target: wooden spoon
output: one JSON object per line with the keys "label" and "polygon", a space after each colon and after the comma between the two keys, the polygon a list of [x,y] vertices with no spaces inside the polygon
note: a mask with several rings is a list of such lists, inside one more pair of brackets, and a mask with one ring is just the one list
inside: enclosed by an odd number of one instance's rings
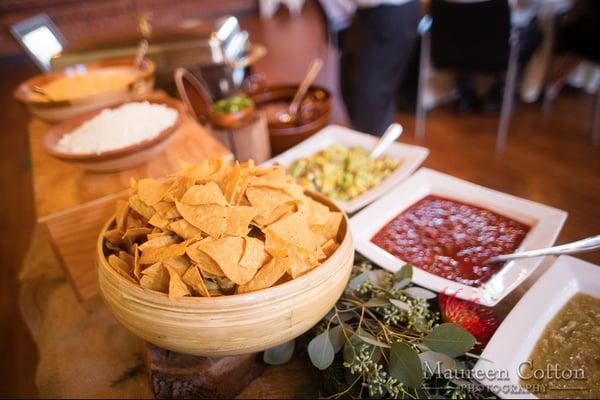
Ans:
{"label": "wooden spoon", "polygon": [[280,112],[276,115],[279,121],[284,124],[289,124],[297,120],[297,114],[301,104],[310,86],[322,68],[323,62],[320,58],[316,58],[310,65],[306,75],[299,87],[288,109]]}

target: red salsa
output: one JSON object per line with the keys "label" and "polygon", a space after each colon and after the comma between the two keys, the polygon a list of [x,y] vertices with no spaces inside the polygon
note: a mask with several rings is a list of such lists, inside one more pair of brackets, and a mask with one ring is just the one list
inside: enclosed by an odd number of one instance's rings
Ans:
{"label": "red salsa", "polygon": [[482,208],[440,197],[431,195],[422,199],[388,222],[371,240],[376,245],[404,261],[435,275],[471,286],[477,287],[486,282],[503,267],[502,263],[483,266],[483,261],[492,256],[514,252],[519,246],[530,229],[527,225]]}

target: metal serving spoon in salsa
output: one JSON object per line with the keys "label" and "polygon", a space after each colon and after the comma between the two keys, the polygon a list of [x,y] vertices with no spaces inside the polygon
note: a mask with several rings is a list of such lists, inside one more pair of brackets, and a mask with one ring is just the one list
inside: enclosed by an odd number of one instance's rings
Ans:
{"label": "metal serving spoon in salsa", "polygon": [[483,264],[488,264],[504,262],[523,258],[527,258],[551,255],[571,254],[587,252],[600,249],[600,235],[597,235],[569,243],[546,248],[508,254],[495,256],[485,260]]}

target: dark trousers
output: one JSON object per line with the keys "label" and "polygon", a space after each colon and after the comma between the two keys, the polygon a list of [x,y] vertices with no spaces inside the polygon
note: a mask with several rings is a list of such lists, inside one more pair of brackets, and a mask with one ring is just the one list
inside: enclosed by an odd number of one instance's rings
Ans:
{"label": "dark trousers", "polygon": [[351,25],[341,38],[340,78],[342,95],[352,124],[355,129],[375,135],[381,135],[389,124],[393,121],[396,108],[396,98],[399,86],[406,71],[417,40],[417,27],[420,17],[419,0],[414,0],[402,5],[383,5],[372,8],[359,8]]}

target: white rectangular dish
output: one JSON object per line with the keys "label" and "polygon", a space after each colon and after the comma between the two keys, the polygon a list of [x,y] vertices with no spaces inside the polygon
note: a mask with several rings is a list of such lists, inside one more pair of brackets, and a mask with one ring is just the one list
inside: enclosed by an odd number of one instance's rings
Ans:
{"label": "white rectangular dish", "polygon": [[[389,221],[427,195],[435,195],[470,204],[492,211],[528,225],[530,229],[517,251],[536,249],[551,246],[555,241],[567,217],[567,213],[561,210],[493,190],[430,169],[422,168],[397,187],[358,213],[350,221],[357,251],[380,266],[393,272],[399,269],[405,262],[371,242],[371,238]],[[479,287],[473,287],[443,278],[415,267],[413,281],[417,284],[438,292],[456,293],[457,297],[488,306],[494,306],[528,277],[542,263],[542,258],[533,258],[513,261],[506,264],[496,275]]]}
{"label": "white rectangular dish", "polygon": [[[337,125],[329,125],[314,135],[283,153],[265,162],[263,167],[277,163],[287,168],[297,159],[308,157],[321,150],[337,145],[348,147],[355,146],[362,146],[369,150],[375,147],[380,138]],[[401,163],[392,174],[375,186],[350,201],[344,201],[334,200],[346,213],[352,213],[372,202],[396,186],[416,170],[428,156],[429,150],[423,147],[404,144],[396,142],[389,146],[384,154],[390,157],[400,159]]]}
{"label": "white rectangular dish", "polygon": [[521,299],[504,320],[491,339],[473,370],[473,376],[500,398],[537,398],[520,384],[518,372],[522,363],[526,361],[546,327],[573,295],[580,292],[600,298],[600,266],[595,265],[569,256],[560,256]]}

